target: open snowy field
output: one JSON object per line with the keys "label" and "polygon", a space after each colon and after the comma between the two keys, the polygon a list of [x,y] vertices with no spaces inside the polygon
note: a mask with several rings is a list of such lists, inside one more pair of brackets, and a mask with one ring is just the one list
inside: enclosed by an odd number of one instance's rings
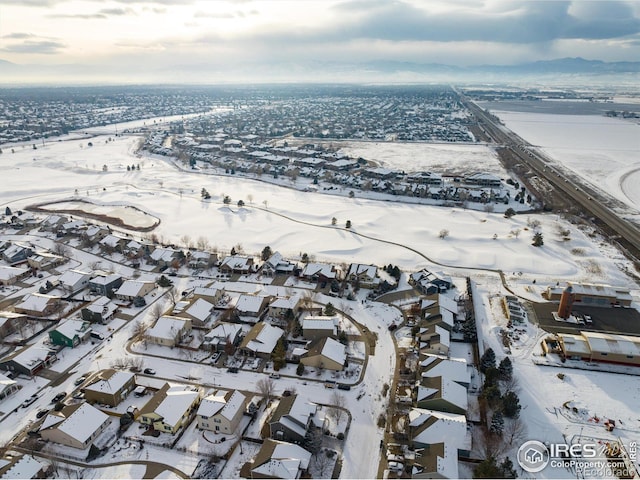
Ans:
{"label": "open snowy field", "polygon": [[422,171],[432,171],[438,173],[450,175],[462,174],[469,171],[490,172],[504,178],[506,173],[499,161],[496,153],[492,148],[485,145],[463,144],[368,142],[340,142],[341,147],[340,151],[354,158],[362,157],[367,160],[375,162],[386,168],[400,170],[407,172]]}
{"label": "open snowy field", "polygon": [[640,208],[640,125],[637,121],[594,115],[572,115],[528,113],[494,110],[493,113],[503,120],[506,126],[524,139],[538,147],[555,160],[575,172],[594,185],[637,210]]}
{"label": "open snowy field", "polygon": [[[507,220],[501,214],[449,208],[333,196],[295,190],[248,179],[180,170],[164,158],[144,158],[133,154],[139,138],[123,136],[108,142],[106,135],[93,138],[93,147],[87,147],[85,142],[53,142],[35,150],[24,148],[0,156],[3,186],[0,196],[0,206],[9,205],[13,211],[39,202],[83,199],[98,205],[119,206],[132,205],[162,221],[155,231],[165,241],[179,244],[185,235],[195,240],[201,236],[225,252],[240,244],[246,253],[260,252],[265,245],[295,259],[305,251],[319,261],[395,264],[407,270],[414,270],[434,262],[449,267],[492,269],[535,275],[539,280],[552,281],[574,279],[626,284],[628,280],[620,272],[618,262],[603,253],[601,247],[581,231],[551,215],[519,215]],[[540,222],[545,241],[544,248],[531,246],[533,231],[528,225],[531,220]],[[204,202],[199,193],[204,186],[213,197]],[[569,241],[558,233],[561,228],[570,230]],[[227,206],[222,203],[223,195],[229,195],[233,201]],[[127,171],[127,165],[140,164],[140,170]],[[352,221],[351,231],[343,228],[347,219]],[[247,204],[242,208],[235,206],[241,198]],[[598,274],[593,274],[593,263],[598,264]],[[439,238],[442,230],[448,231],[446,238]],[[337,218],[337,226],[330,225],[332,217]]]}

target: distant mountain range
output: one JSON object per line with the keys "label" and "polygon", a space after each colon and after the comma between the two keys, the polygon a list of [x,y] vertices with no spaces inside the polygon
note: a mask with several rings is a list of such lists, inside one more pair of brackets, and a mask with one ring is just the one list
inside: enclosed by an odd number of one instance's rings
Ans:
{"label": "distant mountain range", "polygon": [[124,68],[115,66],[71,64],[61,65],[20,65],[0,59],[0,84],[25,84],[126,83],[167,83],[167,79],[171,79],[171,83],[260,82],[280,81],[299,82],[418,81],[454,81],[475,80],[506,81],[533,79],[556,76],[572,76],[595,77],[620,75],[625,77],[640,73],[640,62],[607,62],[596,60],[587,60],[580,57],[531,62],[513,65],[489,65],[459,66],[436,63],[403,62],[395,61],[376,61],[353,64],[349,63],[309,61],[283,64],[247,64],[226,67],[202,64],[168,65],[155,68]]}

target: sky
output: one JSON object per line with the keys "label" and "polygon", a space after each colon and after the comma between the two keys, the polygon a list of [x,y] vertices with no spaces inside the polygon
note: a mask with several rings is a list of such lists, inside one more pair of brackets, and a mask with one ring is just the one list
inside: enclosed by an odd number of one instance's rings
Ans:
{"label": "sky", "polygon": [[461,66],[485,64],[513,64],[568,57],[579,57],[609,61],[640,61],[640,1],[605,1],[430,0],[320,0],[0,0],[0,59],[16,64],[45,66],[41,74],[64,71],[85,74],[90,66],[96,76],[126,73],[151,75],[169,70],[220,78],[229,73],[251,76],[252,71],[278,73],[288,77],[316,71],[327,65],[334,71],[351,66],[379,62],[438,63]]}

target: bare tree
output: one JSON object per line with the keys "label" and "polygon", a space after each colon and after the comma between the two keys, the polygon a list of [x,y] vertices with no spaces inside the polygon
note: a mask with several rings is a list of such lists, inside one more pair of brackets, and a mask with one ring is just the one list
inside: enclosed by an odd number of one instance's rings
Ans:
{"label": "bare tree", "polygon": [[68,246],[62,243],[58,242],[56,242],[53,247],[52,250],[53,253],[64,257],[68,257],[70,253],[70,250]]}
{"label": "bare tree", "polygon": [[275,384],[272,378],[262,378],[256,383],[256,387],[259,393],[267,399],[268,404],[273,396],[274,396]]}
{"label": "bare tree", "polygon": [[504,426],[502,435],[502,439],[505,444],[510,447],[521,444],[526,438],[526,427],[521,417],[516,417],[518,418],[507,419]]}
{"label": "bare tree", "polygon": [[439,233],[439,238],[444,239],[449,236],[450,233],[449,230],[445,229],[442,229]]}
{"label": "bare tree", "polygon": [[156,321],[163,315],[165,310],[161,303],[161,301],[156,301],[153,306],[150,310],[150,315],[152,319],[152,321]]}
{"label": "bare tree", "polygon": [[326,455],[316,455],[314,459],[314,465],[319,476],[322,477],[329,473],[329,469],[333,463],[333,460],[329,456],[325,454]]}
{"label": "bare tree", "polygon": [[203,236],[199,236],[201,237],[198,237],[196,245],[199,250],[207,250],[209,247],[209,242],[207,238]]}
{"label": "bare tree", "polygon": [[253,204],[254,197],[251,193],[247,195],[247,199],[251,205],[252,204]]}
{"label": "bare tree", "polygon": [[190,248],[194,245],[193,244],[191,237],[189,235],[185,234],[186,235],[181,236],[180,240],[185,248]]}
{"label": "bare tree", "polygon": [[517,229],[511,230],[510,233],[513,236],[517,239],[521,231],[518,227]]}
{"label": "bare tree", "polygon": [[139,339],[140,339],[144,336],[148,326],[147,324],[139,320],[134,324],[133,329],[133,334],[134,338]]}
{"label": "bare tree", "polygon": [[180,299],[181,295],[176,286],[174,284],[167,292],[168,298],[172,305],[172,307],[176,307],[175,306]]}
{"label": "bare tree", "polygon": [[342,418],[345,413],[344,409],[346,404],[346,400],[344,396],[339,393],[334,391],[331,396],[330,400],[331,406],[329,410],[329,414],[338,424]]}

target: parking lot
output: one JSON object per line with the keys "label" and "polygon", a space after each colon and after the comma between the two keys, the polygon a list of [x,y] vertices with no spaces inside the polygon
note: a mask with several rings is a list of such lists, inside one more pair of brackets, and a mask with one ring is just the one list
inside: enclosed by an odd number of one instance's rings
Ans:
{"label": "parking lot", "polygon": [[551,313],[558,310],[558,303],[532,303],[532,307],[535,312],[540,327],[550,332],[557,333],[575,333],[581,330],[588,331],[597,331],[618,334],[640,335],[640,312],[631,308],[614,308],[600,307],[574,306],[572,312],[582,316],[587,315],[591,317],[591,324],[585,324],[561,322],[555,320]]}

